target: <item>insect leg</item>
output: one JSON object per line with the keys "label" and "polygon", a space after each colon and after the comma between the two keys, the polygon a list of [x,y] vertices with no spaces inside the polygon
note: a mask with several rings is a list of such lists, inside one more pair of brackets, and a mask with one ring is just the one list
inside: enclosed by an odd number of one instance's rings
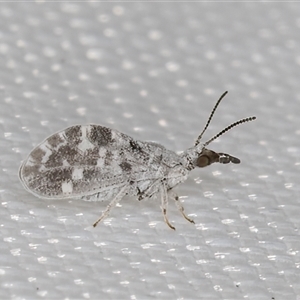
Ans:
{"label": "insect leg", "polygon": [[170,196],[171,197],[172,197],[175,202],[178,209],[184,218],[188,221],[194,224],[195,224],[194,220],[190,219],[184,212],[184,208],[178,196],[173,190],[169,190],[169,192],[168,192]]}
{"label": "insect leg", "polygon": [[161,183],[161,179],[156,179],[158,180],[155,180],[151,183],[149,185],[143,192],[139,191],[138,195],[138,199],[139,201],[145,198],[149,198],[156,194],[158,189],[157,186],[159,186]]}
{"label": "insect leg", "polygon": [[166,223],[171,229],[175,230],[175,228],[169,221],[167,217],[168,198],[168,195],[165,183],[163,181],[161,188],[160,187],[161,197],[161,208],[163,213],[164,219]]}
{"label": "insect leg", "polygon": [[102,221],[102,220],[108,216],[112,208],[114,208],[119,201],[125,196],[128,191],[128,185],[125,185],[125,186],[121,188],[119,192],[117,194],[102,213],[101,217],[93,224],[93,227],[96,227],[98,223]]}

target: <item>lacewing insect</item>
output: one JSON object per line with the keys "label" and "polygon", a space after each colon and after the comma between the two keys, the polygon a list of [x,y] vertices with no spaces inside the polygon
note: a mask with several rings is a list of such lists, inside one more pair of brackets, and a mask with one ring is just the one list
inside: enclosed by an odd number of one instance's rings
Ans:
{"label": "lacewing insect", "polygon": [[126,195],[135,196],[139,200],[156,196],[160,197],[163,216],[166,223],[172,229],[176,229],[169,221],[167,215],[168,200],[173,199],[183,217],[190,222],[195,223],[185,214],[183,206],[173,188],[186,180],[190,171],[197,167],[205,167],[217,162],[224,164],[230,163],[239,164],[240,159],[225,153],[218,153],[206,148],[210,143],[235,126],[255,119],[255,117],[249,117],[236,121],[202,144],[200,142],[204,133],[208,127],[217,108],[221,101],[227,93],[226,91],[219,99],[213,109],[203,130],[192,147],[179,154],[167,149],[162,145],[152,142],[138,141],[123,133],[100,125],[75,125],[53,134],[32,150],[28,157],[22,164],[19,171],[19,177],[26,190],[42,199],[81,199],[93,201],[111,200],[100,217],[93,225],[94,227],[109,214],[112,208]]}

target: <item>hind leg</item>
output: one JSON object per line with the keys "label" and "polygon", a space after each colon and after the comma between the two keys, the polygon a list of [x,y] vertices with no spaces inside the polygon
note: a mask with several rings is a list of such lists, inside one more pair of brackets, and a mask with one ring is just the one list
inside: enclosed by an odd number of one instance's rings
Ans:
{"label": "hind leg", "polygon": [[123,187],[122,187],[118,193],[108,205],[106,208],[102,213],[102,214],[98,220],[93,224],[93,227],[96,227],[98,223],[102,221],[102,220],[108,216],[112,208],[114,208],[121,199],[125,196],[128,191],[128,186],[126,185]]}

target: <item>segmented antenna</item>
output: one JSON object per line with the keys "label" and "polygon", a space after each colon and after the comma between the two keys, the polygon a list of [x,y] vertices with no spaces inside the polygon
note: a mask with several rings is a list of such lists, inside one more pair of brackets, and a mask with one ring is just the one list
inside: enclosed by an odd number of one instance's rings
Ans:
{"label": "segmented antenna", "polygon": [[245,118],[235,122],[228,126],[224,129],[209,140],[203,144],[203,147],[205,147],[213,141],[234,127],[243,123],[255,120],[257,118],[254,116],[246,118]]}
{"label": "segmented antenna", "polygon": [[202,137],[209,125],[216,110],[221,101],[225,96],[228,92],[229,91],[225,91],[221,96],[215,105],[213,109],[205,126],[203,130],[199,136],[198,137],[195,143],[195,147],[196,146],[199,144]]}

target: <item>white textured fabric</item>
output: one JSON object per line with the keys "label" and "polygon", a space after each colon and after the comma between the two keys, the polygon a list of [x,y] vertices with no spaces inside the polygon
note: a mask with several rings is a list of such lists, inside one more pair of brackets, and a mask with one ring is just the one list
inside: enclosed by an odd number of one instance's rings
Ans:
{"label": "white textured fabric", "polygon": [[[299,50],[300,32],[299,3],[169,3],[42,2],[0,3],[0,118],[1,134],[0,153],[1,219],[0,262],[0,299],[287,299],[300,299],[300,201],[299,197],[300,141],[300,54]],[[94,123],[114,128],[140,140],[154,140],[177,152],[189,148],[202,129],[215,102],[225,90],[230,91],[218,110],[206,134],[205,140],[238,118],[256,115],[257,121],[240,126],[213,143],[210,148],[216,151],[229,153],[241,159],[241,165],[217,165],[193,171],[188,181],[177,188],[187,214],[195,220],[195,226],[182,218],[172,202],[169,207],[169,219],[177,229],[173,232],[163,221],[159,200],[137,202],[134,198],[124,199],[105,221],[94,229],[90,226],[100,215],[108,203],[76,201],[41,201],[24,190],[18,179],[18,167],[34,146],[51,134],[70,125]]]}

